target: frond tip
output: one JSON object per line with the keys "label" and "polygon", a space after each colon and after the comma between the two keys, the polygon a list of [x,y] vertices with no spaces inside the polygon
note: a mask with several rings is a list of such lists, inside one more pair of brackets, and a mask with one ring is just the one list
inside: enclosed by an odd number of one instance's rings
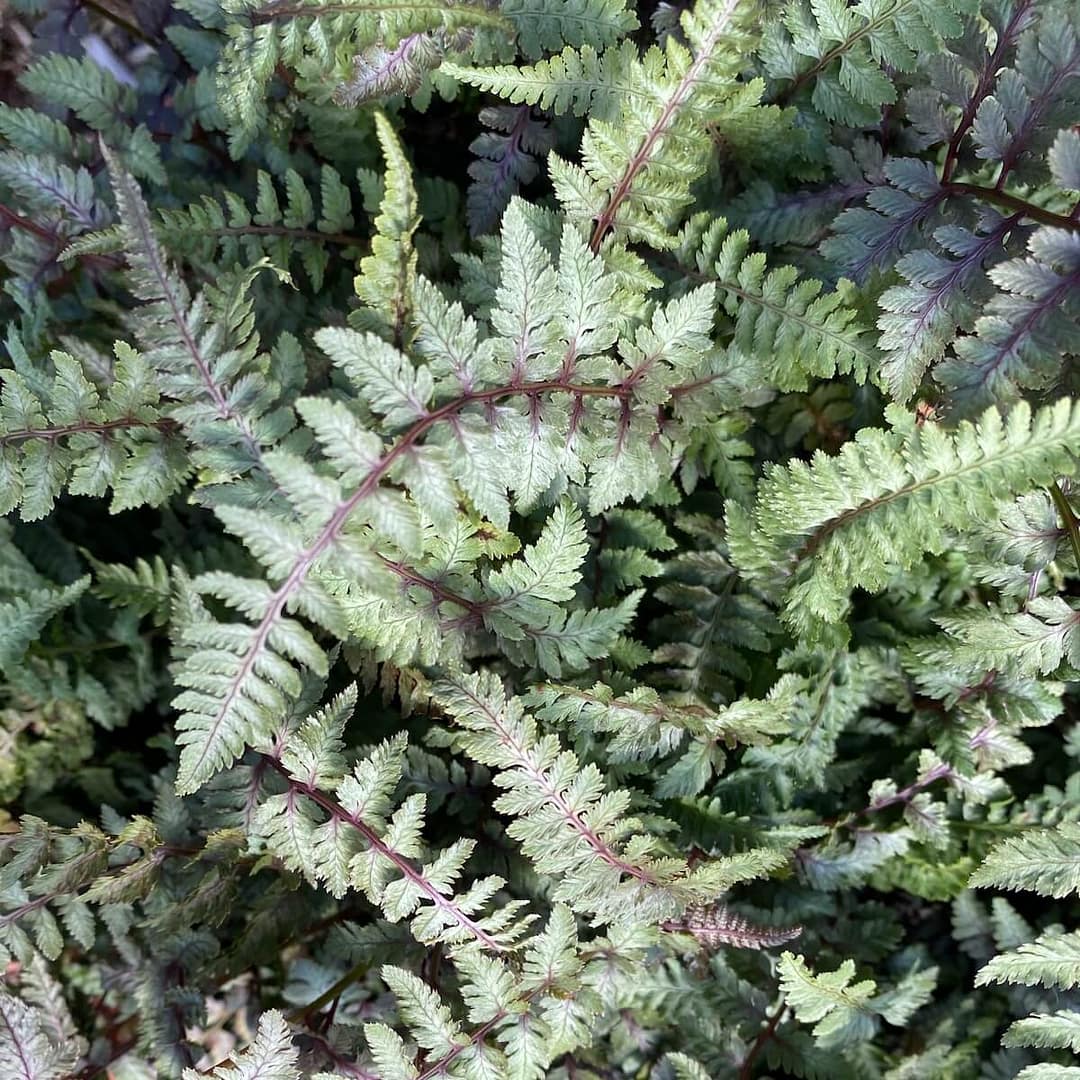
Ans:
{"label": "frond tip", "polygon": [[260,1017],[254,1042],[234,1057],[231,1063],[217,1066],[208,1074],[192,1068],[184,1069],[183,1080],[198,1080],[208,1075],[217,1080],[300,1080],[301,1074],[296,1065],[299,1053],[293,1042],[288,1025],[282,1013],[272,1009]]}
{"label": "frond tip", "polygon": [[795,939],[802,933],[802,926],[779,928],[758,926],[733,912],[720,901],[710,904],[696,904],[689,906],[680,919],[666,921],[660,925],[664,931],[691,935],[703,948],[715,950],[725,946],[757,950],[779,946]]}

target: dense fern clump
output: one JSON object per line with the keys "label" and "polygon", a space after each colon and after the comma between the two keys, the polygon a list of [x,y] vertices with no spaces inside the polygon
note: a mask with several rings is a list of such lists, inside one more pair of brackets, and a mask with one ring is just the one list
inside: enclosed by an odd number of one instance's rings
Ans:
{"label": "dense fern clump", "polygon": [[0,1080],[574,1080],[1076,1080],[1080,1073],[1080,208],[1080,5],[1074,0],[486,0],[9,0],[0,24]]}

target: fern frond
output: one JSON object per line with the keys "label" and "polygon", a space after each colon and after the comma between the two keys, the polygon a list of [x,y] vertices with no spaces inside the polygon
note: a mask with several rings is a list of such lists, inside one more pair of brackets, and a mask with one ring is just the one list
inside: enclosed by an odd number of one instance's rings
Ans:
{"label": "fern frond", "polygon": [[816,1042],[825,1047],[843,1046],[864,1039],[875,1023],[871,1002],[877,987],[873,979],[853,983],[855,965],[849,959],[833,972],[812,973],[802,957],[785,951],[779,962],[780,986],[788,1005],[801,1022],[814,1024],[813,1032]]}
{"label": "fern frond", "polygon": [[41,587],[23,590],[0,604],[0,667],[5,668],[19,661],[31,643],[36,640],[44,627],[56,614],[73,605],[86,590],[89,583],[89,578],[83,578],[66,586],[60,587]]}
{"label": "fern frond", "polygon": [[499,107],[482,109],[479,115],[480,123],[502,134],[483,133],[471,143],[469,149],[478,159],[469,166],[470,183],[467,196],[467,218],[471,232],[475,235],[491,231],[499,222],[512,197],[518,193],[520,185],[529,183],[537,175],[539,167],[534,155],[544,155],[553,147],[553,137],[545,124],[533,118],[531,109],[524,106],[519,108]]}
{"label": "fern frond", "polygon": [[58,351],[51,355],[53,378],[49,384],[24,365],[25,376],[17,369],[0,371],[0,510],[5,513],[18,509],[23,520],[34,521],[48,515],[61,491],[100,497],[112,489],[111,508],[114,513],[144,504],[160,505],[185,482],[191,466],[176,421],[169,417],[145,358],[119,345],[111,383],[103,393],[87,378],[82,365],[72,356]]}
{"label": "fern frond", "polygon": [[1032,830],[1018,837],[1005,840],[991,851],[969,882],[970,887],[995,886],[999,888],[1033,891],[1039,895],[1058,898],[1080,892],[1080,824],[1064,822],[1052,830]]}
{"label": "fern frond", "polygon": [[981,986],[993,983],[1017,984],[1067,990],[1080,985],[1080,930],[1067,933],[1051,931],[1039,936],[1035,941],[1021,945],[1017,948],[997,955],[976,974],[975,985]]}
{"label": "fern frond", "polygon": [[[628,919],[632,912],[635,921],[650,924],[671,916],[693,902],[709,901],[733,883],[766,874],[786,861],[784,853],[764,848],[716,860],[691,870],[684,861],[664,854],[656,839],[645,832],[641,819],[627,815],[632,803],[629,791],[606,791],[601,774],[593,765],[581,766],[573,752],[563,751],[557,737],[541,735],[517,699],[508,698],[494,675],[467,675],[443,680],[437,686],[433,697],[464,731],[460,741],[467,753],[480,763],[499,769],[495,782],[507,790],[495,806],[516,818],[507,831],[541,872],[555,878],[554,898],[594,914],[599,922]],[[556,834],[566,839],[556,847],[550,842]]]}
{"label": "fern frond", "polygon": [[500,6],[501,13],[510,20],[517,32],[517,46],[526,57],[534,59],[566,46],[577,48],[588,47],[599,51],[617,43],[638,28],[638,20],[633,10],[627,8],[625,0],[557,0],[553,3],[536,0],[505,0]]}
{"label": "fern frond", "polygon": [[637,49],[627,40],[601,52],[586,45],[578,49],[567,47],[562,52],[531,65],[478,68],[449,63],[443,64],[442,73],[486,92],[495,94],[513,104],[535,106],[558,114],[589,115],[598,119],[614,120],[627,97],[636,96],[642,108],[649,104],[649,91],[634,74],[639,62]]}
{"label": "fern frond", "polygon": [[[461,995],[470,1029],[463,1030],[444,998],[410,973],[388,965],[382,969],[383,978],[396,994],[402,1025],[420,1050],[417,1054],[392,1028],[382,1023],[365,1024],[365,1036],[381,1076],[428,1080],[445,1075],[535,1076],[549,1067],[554,1059],[585,1044],[602,1010],[615,1002],[626,974],[605,969],[604,938],[580,944],[572,912],[556,903],[545,928],[522,944],[521,971],[512,970],[502,958],[465,951],[453,958],[461,979]],[[643,959],[648,939],[619,938],[618,946],[622,955]]]}
{"label": "fern frond", "polygon": [[882,365],[882,374],[895,400],[905,402],[915,393],[926,370],[940,359],[956,336],[957,328],[966,326],[973,315],[973,306],[965,291],[1017,226],[1021,215],[1004,217],[990,212],[978,234],[960,226],[943,226],[934,231],[934,241],[946,254],[940,255],[929,249],[912,252],[897,261],[896,268],[908,284],[892,286],[882,294],[880,301],[883,312],[877,324],[882,333],[878,344],[886,355]]}
{"label": "fern frond", "polygon": [[35,1009],[0,989],[0,1052],[3,1056],[3,1075],[14,1080],[60,1080],[76,1064],[76,1056],[70,1053],[71,1049],[50,1039],[42,1016]]}
{"label": "fern frond", "polygon": [[60,121],[30,108],[17,108],[5,103],[0,103],[0,133],[12,148],[27,154],[69,160],[74,149],[74,140],[68,127]]}
{"label": "fern frond", "polygon": [[[256,174],[257,198],[253,210],[233,192],[225,192],[222,201],[207,195],[184,209],[164,209],[157,212],[153,227],[159,242],[171,252],[193,262],[216,262],[223,266],[254,265],[265,259],[281,271],[286,271],[293,260],[298,258],[316,291],[321,290],[329,257],[327,246],[357,247],[364,241],[348,233],[353,224],[350,193],[335,169],[325,164],[320,171],[319,210],[312,192],[296,170],[288,169],[284,175],[285,197],[284,207],[270,175],[261,170]],[[121,225],[83,236],[64,251],[67,258],[121,251],[129,239]]]}
{"label": "fern frond", "polygon": [[843,615],[849,590],[856,587],[879,592],[896,572],[912,567],[926,553],[943,551],[950,533],[970,529],[976,520],[992,518],[1003,501],[1075,470],[1074,446],[1080,427],[1080,410],[1067,399],[1034,413],[1020,402],[1004,420],[995,409],[984,414],[977,426],[965,421],[954,434],[928,422],[921,425],[894,406],[887,413],[895,426],[891,432],[865,430],[833,459],[818,452],[810,465],[798,463],[773,471],[760,486],[757,504],[749,517],[729,502],[734,562],[756,578],[780,565],[788,567],[785,616],[791,624],[808,630],[817,619],[829,622]]}
{"label": "fern frond", "polygon": [[208,1075],[217,1080],[300,1080],[300,1072],[296,1065],[299,1053],[293,1042],[288,1026],[283,1014],[276,1010],[271,1010],[260,1016],[257,1032],[253,1042],[233,1058],[231,1064],[217,1066],[208,1073],[191,1068],[183,1070],[183,1080],[196,1080],[200,1077]]}
{"label": "fern frond", "polygon": [[877,123],[881,106],[896,102],[895,86],[882,67],[907,72],[915,70],[920,55],[939,51],[942,39],[957,37],[964,29],[960,14],[971,14],[977,6],[969,0],[952,0],[934,5],[921,0],[901,0],[885,5],[866,0],[849,6],[841,0],[798,1],[788,6],[783,19],[771,22],[761,46],[761,56],[770,77],[782,84],[777,100],[794,101],[806,87],[812,87],[810,102],[826,118],[857,128]]}
{"label": "fern frond", "polygon": [[1073,349],[1080,326],[1080,236],[1075,232],[1041,227],[1029,238],[1029,256],[1001,263],[988,273],[999,289],[975,323],[974,332],[955,341],[956,358],[939,365],[935,372],[962,413],[969,413],[992,401],[1008,402],[1018,397],[1022,389],[1043,389],[1058,380],[1064,358]]}
{"label": "fern frond", "polygon": [[664,579],[656,591],[656,597],[670,609],[656,621],[655,628],[659,642],[652,657],[660,667],[662,683],[678,692],[681,700],[711,706],[716,702],[730,698],[734,692],[733,678],[746,679],[752,669],[754,655],[767,651],[779,625],[760,596],[739,586],[734,568],[719,546],[724,542],[714,525],[702,536],[704,550],[683,551],[665,564]]}
{"label": "fern frond", "polygon": [[90,561],[95,571],[93,592],[116,606],[131,610],[141,617],[152,614],[154,626],[163,626],[168,622],[171,612],[173,594],[172,579],[169,567],[159,555],[151,561],[136,559],[133,565],[101,563],[91,557]]}
{"label": "fern frond", "polygon": [[416,195],[409,164],[397,136],[386,117],[380,112],[375,113],[376,132],[386,164],[383,197],[375,221],[370,253],[361,260],[353,288],[364,306],[351,321],[360,328],[372,330],[399,347],[403,345],[407,322],[410,316],[415,285],[417,258],[412,237],[419,224]]}
{"label": "fern frond", "polygon": [[814,1024],[813,1033],[816,1043],[823,1048],[844,1047],[864,1041],[876,1027],[880,1018],[893,1025],[905,1027],[911,1015],[929,1000],[936,981],[937,968],[914,970],[902,978],[892,989],[877,994],[876,981],[865,980],[854,983],[855,965],[848,959],[834,971],[815,974],[807,967],[803,957],[784,952],[779,963],[781,989],[788,1004],[801,1022]]}
{"label": "fern frond", "polygon": [[1004,188],[1006,179],[1025,180],[1034,173],[1032,158],[1048,148],[1055,133],[1066,124],[1080,103],[1080,37],[1075,26],[1066,16],[1067,6],[1056,9],[1051,6],[1040,14],[1034,25],[1029,25],[1019,37],[1014,65],[998,73],[994,91],[980,101],[971,126],[971,137],[977,157],[998,164],[998,188]]}
{"label": "fern frond", "polygon": [[[297,404],[328,464],[322,473],[287,451],[263,452],[262,461],[283,497],[270,513],[220,506],[217,513],[264,567],[272,583],[217,573],[205,581],[206,589],[251,621],[224,622],[210,618],[190,624],[184,646],[192,649],[179,673],[180,789],[191,792],[238,755],[245,743],[266,740],[275,711],[300,688],[296,667],[326,672],[326,655],[293,613],[303,615],[339,637],[347,634],[345,609],[323,582],[346,579],[365,594],[388,597],[399,572],[422,588],[426,577],[406,569],[425,557],[427,514],[444,526],[456,516],[455,484],[501,529],[508,523],[510,491],[520,509],[529,509],[554,484],[587,477],[591,512],[600,513],[624,498],[649,491],[675,468],[674,455],[686,436],[673,424],[658,441],[657,403],[672,400],[682,379],[706,386],[713,376],[700,377],[712,308],[705,288],[654,309],[650,318],[622,334],[610,317],[616,285],[572,224],[563,229],[557,272],[514,202],[503,221],[501,281],[491,322],[498,336],[461,368],[446,319],[457,328],[462,318],[432,289],[417,290],[429,304],[419,351],[445,363],[422,365],[375,337],[333,328],[320,337],[368,407],[398,423],[415,418],[395,439],[369,432],[345,402],[308,398]],[[492,628],[508,642],[521,641],[524,656],[556,674],[563,655],[573,667],[598,654],[626,625],[637,599],[633,594],[613,609],[564,611],[543,597],[543,574],[526,560],[522,568],[490,576]],[[565,516],[552,546],[576,544]],[[550,554],[537,544],[538,562],[550,562]],[[606,355],[615,344],[620,359]]]}
{"label": "fern frond", "polygon": [[264,91],[279,64],[346,85],[355,77],[350,69],[352,58],[371,45],[390,48],[411,34],[479,28],[511,34],[514,24],[503,15],[485,5],[452,0],[422,0],[405,6],[385,0],[356,0],[328,5],[316,0],[243,0],[232,6],[227,45],[219,64],[220,101],[235,125],[240,139],[233,152],[241,150],[261,127],[265,117]]}
{"label": "fern frond", "polygon": [[2,150],[0,154],[0,188],[6,189],[19,198],[27,208],[48,221],[56,220],[57,240],[62,242],[66,235],[82,233],[95,228],[107,220],[105,208],[99,203],[91,174],[85,167],[73,168],[52,158],[13,150]]}
{"label": "fern frond", "polygon": [[[670,231],[690,199],[690,186],[705,171],[710,143],[704,126],[711,125],[722,134],[728,125],[744,122],[750,113],[762,124],[779,128],[784,122],[779,110],[755,110],[762,88],[760,82],[739,83],[735,77],[740,49],[747,48],[741,27],[740,0],[700,0],[694,9],[683,14],[682,27],[690,48],[669,37],[662,52],[653,48],[634,69],[632,77],[642,91],[625,96],[617,117],[591,119],[581,144],[582,168],[551,154],[549,165],[558,198],[570,219],[593,220],[592,247],[596,251],[611,228],[627,239],[644,241],[659,250],[671,246]],[[664,154],[663,166],[653,167],[662,146]]]}
{"label": "fern frond", "polygon": [[759,359],[771,382],[784,389],[805,389],[810,377],[826,378],[838,373],[852,373],[860,383],[877,367],[877,357],[854,310],[847,305],[841,292],[824,293],[821,282],[800,278],[797,270],[787,265],[769,270],[764,253],[750,251],[750,235],[744,229],[728,233],[726,220],[697,214],[680,235],[679,262],[692,262],[698,275],[716,284],[722,296],[724,310],[733,322],[733,345],[747,355]]}
{"label": "fern frond", "polygon": [[942,204],[948,199],[949,189],[942,184],[933,165],[915,158],[889,158],[881,168],[882,176],[865,197],[866,205],[847,208],[833,222],[832,233],[821,246],[820,251],[858,284],[865,284],[875,271],[890,267],[901,255],[919,246],[940,221]]}
{"label": "fern frond", "polygon": [[993,610],[942,618],[941,626],[959,643],[958,658],[972,665],[1016,670],[1026,675],[1049,675],[1066,664],[1074,670],[1080,662],[1080,613],[1062,597],[1032,597],[1025,611],[1006,614]]}
{"label": "fern frond", "polygon": [[57,53],[52,53],[39,59],[22,73],[19,81],[27,91],[55,106],[71,109],[82,121],[97,131],[107,131],[115,127],[120,117],[133,110],[134,96],[132,89],[119,82],[112,73],[88,57],[78,58]]}
{"label": "fern frond", "polygon": [[[230,475],[257,465],[261,458],[263,437],[270,441],[274,426],[263,418],[272,401],[273,387],[259,387],[236,376],[251,360],[258,339],[252,338],[243,303],[231,320],[213,319],[206,294],[192,299],[184,282],[169,265],[159,245],[148,208],[134,179],[110,161],[114,193],[117,201],[131,288],[142,305],[137,316],[136,329],[143,352],[155,372],[163,394],[179,402],[170,412],[193,441],[206,447],[202,461]],[[237,345],[233,332],[233,323],[246,331]],[[256,272],[257,267],[241,280],[241,294]]]}
{"label": "fern frond", "polygon": [[441,30],[408,34],[391,47],[373,45],[357,53],[353,60],[352,72],[349,77],[335,88],[334,100],[337,104],[352,107],[397,94],[413,94],[418,90],[427,74],[439,67],[447,51],[465,48],[471,33],[467,30],[460,30],[451,35]]}
{"label": "fern frond", "polygon": [[704,948],[717,949],[724,946],[757,950],[781,945],[797,938],[802,932],[802,926],[779,928],[759,926],[736,914],[721,903],[709,905],[697,905],[689,907],[680,920],[661,923],[662,929],[669,932],[688,934]]}
{"label": "fern frond", "polygon": [[1080,1013],[1062,1010],[1052,1014],[1037,1014],[1015,1021],[1006,1032],[1002,1039],[1002,1044],[1007,1047],[1027,1046],[1031,1047],[1068,1049],[1080,1055]]}
{"label": "fern frond", "polygon": [[459,893],[455,887],[474,846],[471,841],[458,841],[428,859],[420,835],[424,823],[425,795],[413,794],[395,808],[393,794],[401,778],[406,744],[402,736],[384,742],[346,774],[340,750],[343,726],[355,705],[355,691],[345,694],[306,721],[280,756],[263,758],[287,783],[286,791],[266,796],[254,816],[254,831],[287,866],[339,897],[357,887],[394,922],[410,918],[413,936],[426,944],[474,942],[498,953],[511,947],[530,922],[519,913],[523,902],[509,901],[493,911],[482,913],[505,883],[502,878],[489,875]]}

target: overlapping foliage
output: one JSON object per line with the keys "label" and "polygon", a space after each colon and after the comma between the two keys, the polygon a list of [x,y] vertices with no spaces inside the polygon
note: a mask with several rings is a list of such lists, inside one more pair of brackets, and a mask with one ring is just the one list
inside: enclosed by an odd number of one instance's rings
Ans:
{"label": "overlapping foliage", "polygon": [[1074,363],[1080,350],[1080,10],[1074,0],[707,1],[633,9],[620,0],[363,0],[183,0],[150,4],[14,1],[2,19],[5,100],[0,105],[0,256],[4,328],[0,419],[0,1080],[459,1078],[1065,1078],[1080,1075],[1080,737],[1073,688],[1080,665],[1080,419]]}

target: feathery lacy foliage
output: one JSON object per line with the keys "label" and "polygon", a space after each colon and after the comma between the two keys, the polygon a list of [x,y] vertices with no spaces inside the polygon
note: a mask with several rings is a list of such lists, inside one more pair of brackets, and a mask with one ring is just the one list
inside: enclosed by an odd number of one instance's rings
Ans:
{"label": "feathery lacy foliage", "polygon": [[1009,497],[1074,471],[1076,438],[1080,435],[1080,415],[1073,403],[1065,400],[1034,413],[1022,403],[1003,421],[996,409],[987,411],[977,425],[965,421],[952,433],[931,422],[922,423],[894,406],[889,412],[893,429],[865,429],[833,459],[819,452],[810,463],[797,462],[772,470],[759,487],[757,501],[749,514],[732,505],[738,527],[736,564],[755,577],[779,569],[788,579],[784,587],[786,619],[802,633],[814,633],[816,621],[832,622],[842,615],[852,588],[881,591],[895,574],[909,569],[926,554],[938,554],[946,548],[951,534],[978,517],[991,518]]}
{"label": "feathery lacy foliage", "polygon": [[[751,42],[741,23],[744,14],[737,0],[703,0],[683,14],[680,26],[686,45],[670,34],[661,49],[655,47],[639,58],[620,57],[626,67],[617,77],[628,85],[612,100],[619,104],[602,118],[591,116],[581,143],[581,166],[551,155],[550,169],[557,196],[569,218],[593,220],[593,248],[613,229],[619,237],[643,241],[659,249],[670,246],[671,227],[691,200],[690,186],[706,171],[712,136],[737,148],[782,136],[788,124],[778,109],[758,105],[763,87],[760,81],[736,82],[740,54]],[[595,64],[582,68],[587,80],[595,77]],[[582,93],[570,91],[571,101]]]}
{"label": "feathery lacy foliage", "polygon": [[478,160],[469,165],[469,174],[472,179],[467,195],[467,217],[471,231],[475,234],[490,232],[497,225],[512,197],[519,192],[520,185],[530,183],[540,171],[535,155],[544,154],[552,148],[553,139],[545,125],[533,118],[531,109],[524,105],[516,108],[498,107],[481,110],[479,120],[494,131],[483,133],[469,145]]}
{"label": "feathery lacy foliage", "polygon": [[57,350],[51,354],[52,377],[43,381],[41,372],[32,369],[26,353],[16,344],[17,365],[0,373],[0,447],[4,512],[18,509],[24,522],[47,517],[61,492],[100,497],[111,491],[110,508],[116,513],[146,503],[157,506],[181,487],[189,467],[186,451],[175,424],[164,412],[153,372],[143,357],[130,348],[119,348],[104,387],[93,384],[76,358]]}
{"label": "feathery lacy foliage", "polygon": [[1080,379],[1080,8],[1075,0],[701,0],[636,8],[621,0],[163,0],[147,3],[11,0],[0,27],[0,744],[0,1080],[523,1080],[630,1077],[640,1080],[1028,1080],[1080,1076],[1080,485]]}
{"label": "feathery lacy foliage", "polygon": [[943,39],[956,38],[962,31],[961,14],[973,14],[978,6],[970,0],[949,0],[934,5],[923,0],[898,0],[892,3],[877,3],[867,0],[850,5],[840,0],[797,1],[785,9],[783,17],[771,21],[761,47],[761,57],[768,75],[779,84],[783,98],[789,100],[808,91],[812,108],[827,119],[857,128],[877,122],[881,106],[897,102],[897,91],[886,70],[909,72],[916,69],[921,54],[940,50]]}
{"label": "feathery lacy foliage", "polygon": [[[1042,896],[1063,897],[1080,894],[1080,824],[1063,821],[1057,828],[1034,831],[1022,837],[1007,839],[994,848],[971,879],[970,886],[1032,891]],[[1000,983],[1055,987],[1069,992],[1080,985],[1080,935],[1063,933],[1060,928],[993,957],[976,975],[976,985]],[[1053,1013],[1043,1011],[1013,1022],[1002,1038],[1003,1046],[1058,1049],[1080,1055],[1080,1012],[1061,1008]],[[1029,1066],[1020,1075],[1054,1074],[1055,1066],[1045,1063]],[[1067,1075],[1069,1070],[1057,1070]]]}

